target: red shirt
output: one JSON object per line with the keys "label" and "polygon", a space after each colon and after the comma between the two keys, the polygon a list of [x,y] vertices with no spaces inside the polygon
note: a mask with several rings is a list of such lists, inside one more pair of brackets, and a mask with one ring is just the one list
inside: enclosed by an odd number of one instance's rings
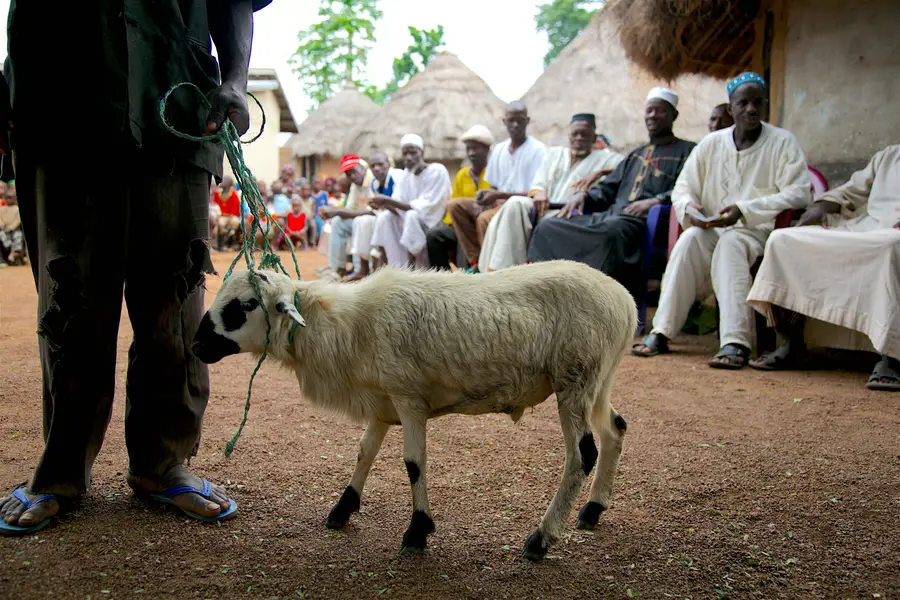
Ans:
{"label": "red shirt", "polygon": [[287,230],[296,233],[301,232],[305,224],[306,218],[306,214],[302,213],[296,217],[292,212],[287,215]]}
{"label": "red shirt", "polygon": [[240,201],[236,192],[233,188],[229,197],[223,198],[220,192],[216,190],[214,199],[221,209],[223,216],[240,216]]}

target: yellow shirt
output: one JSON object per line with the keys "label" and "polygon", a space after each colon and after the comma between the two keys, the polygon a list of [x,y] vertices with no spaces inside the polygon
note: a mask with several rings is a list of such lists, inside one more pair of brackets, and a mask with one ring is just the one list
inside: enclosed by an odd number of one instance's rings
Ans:
{"label": "yellow shirt", "polygon": [[[471,166],[460,170],[457,173],[452,187],[451,198],[474,198],[478,191],[490,189],[492,185],[484,179],[484,172],[483,170],[476,188],[476,183],[471,174]],[[448,225],[453,224],[449,212],[447,212],[442,222]]]}

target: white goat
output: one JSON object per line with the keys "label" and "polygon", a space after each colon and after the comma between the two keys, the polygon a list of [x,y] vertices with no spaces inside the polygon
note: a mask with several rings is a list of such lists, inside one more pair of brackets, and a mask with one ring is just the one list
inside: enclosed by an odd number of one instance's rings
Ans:
{"label": "white goat", "polygon": [[[591,268],[571,261],[552,261],[480,275],[409,271],[386,268],[358,283],[297,282],[274,272],[238,271],[224,284],[197,331],[193,351],[199,359],[209,363],[240,352],[263,353],[265,342],[265,317],[255,297],[251,278],[255,278],[271,323],[270,355],[295,369],[303,397],[315,404],[366,423],[354,475],[327,519],[328,528],[342,528],[358,508],[365,481],[390,425],[403,425],[405,463],[412,488],[414,513],[402,541],[401,553],[419,553],[425,548],[427,535],[434,530],[426,489],[426,420],[446,414],[507,413],[517,422],[527,407],[537,405],[555,392],[567,452],[561,485],[537,528],[526,540],[523,555],[530,560],[539,560],[562,534],[573,503],[599,455],[591,431],[598,433],[601,454],[589,501],[579,512],[578,527],[592,529],[609,503],[627,423],[610,405],[613,375],[637,327],[635,301],[620,283]],[[288,339],[295,324],[306,328],[296,328],[292,345]],[[299,294],[299,313],[295,307],[295,294]]]}

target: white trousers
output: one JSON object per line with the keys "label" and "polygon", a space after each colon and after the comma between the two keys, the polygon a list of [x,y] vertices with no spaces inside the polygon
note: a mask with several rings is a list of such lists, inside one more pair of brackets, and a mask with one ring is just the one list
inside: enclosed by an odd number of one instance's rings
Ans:
{"label": "white trousers", "polygon": [[[483,272],[494,271],[526,263],[528,245],[533,227],[530,218],[530,212],[534,206],[533,199],[523,196],[513,196],[505,202],[491,220],[487,228],[479,259],[479,269]],[[543,219],[556,214],[559,210],[548,210]]]}
{"label": "white trousers", "polygon": [[376,219],[376,215],[364,215],[356,217],[353,221],[350,254],[355,257],[359,256],[368,259],[372,246],[371,241],[373,236]]}
{"label": "white trousers", "polygon": [[663,277],[658,308],[653,320],[653,331],[671,339],[680,332],[695,300],[708,295],[711,284],[719,306],[720,345],[737,344],[752,349],[753,310],[746,300],[751,287],[750,268],[763,252],[769,230],[731,229],[689,227],[679,238],[674,247]]}
{"label": "white trousers", "polygon": [[384,248],[388,264],[395,266],[404,266],[408,264],[408,255],[412,253],[417,267],[427,268],[428,264],[426,248],[426,226],[419,212],[415,210],[399,211],[395,214],[385,209],[376,216],[370,245],[374,248],[380,247]]}

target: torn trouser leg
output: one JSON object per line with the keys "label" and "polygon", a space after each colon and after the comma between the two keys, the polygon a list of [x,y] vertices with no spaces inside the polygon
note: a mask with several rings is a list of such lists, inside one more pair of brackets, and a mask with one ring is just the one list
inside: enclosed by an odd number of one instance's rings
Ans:
{"label": "torn trouser leg", "polygon": [[140,185],[132,188],[132,214],[125,297],[135,337],[129,351],[125,432],[131,475],[155,477],[181,463],[195,451],[209,394],[208,368],[193,356],[190,349],[192,339],[203,313],[204,273],[213,272],[205,240],[207,233],[209,174],[197,168],[170,167],[143,174]]}
{"label": "torn trouser leg", "polygon": [[19,151],[15,155],[18,195],[24,231],[38,294],[38,334],[43,377],[44,451],[29,485],[33,491],[72,497],[84,491],[89,483],[92,464],[101,447],[114,396],[116,348],[125,268],[128,212],[127,185],[132,174],[118,165],[108,164],[103,185],[71,185],[83,178],[79,163],[66,156],[48,161]]}

